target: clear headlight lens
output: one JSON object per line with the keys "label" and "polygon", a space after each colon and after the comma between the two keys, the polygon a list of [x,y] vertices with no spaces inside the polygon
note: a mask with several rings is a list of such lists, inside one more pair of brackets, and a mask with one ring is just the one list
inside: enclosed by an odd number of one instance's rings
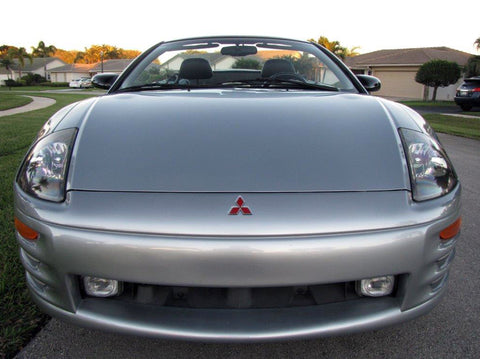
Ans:
{"label": "clear headlight lens", "polygon": [[38,198],[51,201],[60,202],[64,200],[65,196],[65,181],[70,159],[70,155],[77,129],[73,128],[56,132],[49,135],[42,139],[34,145],[28,154],[21,168],[17,178],[17,182],[24,191]]}
{"label": "clear headlight lens", "polygon": [[412,187],[413,199],[417,201],[422,201],[439,197],[448,193],[454,188],[458,180],[452,165],[445,152],[438,142],[431,137],[420,132],[406,129],[400,129],[400,132],[408,159]]}

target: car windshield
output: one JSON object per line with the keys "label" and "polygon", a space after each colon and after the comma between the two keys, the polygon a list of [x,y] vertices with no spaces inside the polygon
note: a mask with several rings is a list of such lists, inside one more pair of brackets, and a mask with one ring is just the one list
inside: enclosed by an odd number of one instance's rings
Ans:
{"label": "car windshield", "polygon": [[310,43],[290,40],[251,38],[206,38],[162,43],[152,50],[132,69],[127,72],[113,91],[141,91],[153,89],[176,89],[241,87],[250,88],[270,88],[358,92],[346,73],[322,50]]}

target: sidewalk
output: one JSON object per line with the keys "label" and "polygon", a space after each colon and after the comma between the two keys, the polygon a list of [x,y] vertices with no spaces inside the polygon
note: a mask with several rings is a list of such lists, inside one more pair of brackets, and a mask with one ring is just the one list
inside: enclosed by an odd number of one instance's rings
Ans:
{"label": "sidewalk", "polygon": [[48,107],[56,103],[54,99],[42,97],[21,95],[24,96],[29,97],[33,99],[33,101],[27,105],[23,106],[2,111],[0,111],[0,117],[21,113],[32,111],[43,108]]}
{"label": "sidewalk", "polygon": [[442,115],[458,117],[473,119],[479,119],[480,121],[480,116],[468,115],[459,114],[445,113],[439,113]]}

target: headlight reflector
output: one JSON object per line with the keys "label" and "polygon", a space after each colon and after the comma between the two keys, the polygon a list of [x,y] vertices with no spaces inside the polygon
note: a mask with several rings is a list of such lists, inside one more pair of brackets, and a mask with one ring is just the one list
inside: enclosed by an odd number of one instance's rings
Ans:
{"label": "headlight reflector", "polygon": [[37,142],[30,150],[20,170],[17,181],[21,188],[26,192],[41,199],[58,202],[63,201],[65,196],[65,181],[69,163],[71,151],[77,130],[74,128],[56,132],[49,135]]}
{"label": "headlight reflector", "polygon": [[458,180],[450,161],[444,150],[436,140],[426,134],[412,130],[402,128],[400,131],[408,161],[412,186],[413,199],[417,201],[423,201],[439,197],[448,193],[454,188]]}

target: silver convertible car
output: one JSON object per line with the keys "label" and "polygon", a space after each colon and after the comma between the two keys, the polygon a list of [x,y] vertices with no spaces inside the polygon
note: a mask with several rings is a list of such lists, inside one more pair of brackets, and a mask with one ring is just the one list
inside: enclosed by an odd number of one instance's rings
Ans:
{"label": "silver convertible car", "polygon": [[48,314],[85,326],[148,336],[208,341],[253,341],[298,338],[342,334],[394,324],[425,314],[437,304],[444,293],[460,227],[460,185],[451,163],[433,130],[420,115],[403,105],[368,95],[381,86],[376,78],[351,73],[336,56],[314,43],[284,39],[253,37],[210,37],[163,42],[142,53],[121,75],[99,74],[93,81],[97,87],[109,88],[107,95],[66,106],[47,121],[24,158],[15,181],[15,226],[28,286],[36,303]]}

